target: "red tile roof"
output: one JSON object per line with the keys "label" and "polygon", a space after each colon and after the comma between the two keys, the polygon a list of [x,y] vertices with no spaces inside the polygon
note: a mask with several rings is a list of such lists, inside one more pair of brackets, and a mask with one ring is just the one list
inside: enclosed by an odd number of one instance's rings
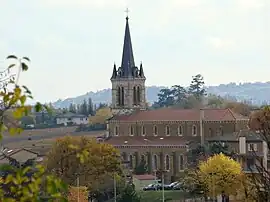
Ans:
{"label": "red tile roof", "polygon": [[[167,108],[163,108],[161,109],[135,112],[135,113],[128,115],[118,115],[114,116],[111,120],[127,121],[183,121],[196,121],[200,119],[200,110],[198,109],[183,109]],[[203,109],[204,115],[204,120],[209,121],[231,121],[239,119],[248,119],[248,117],[245,117],[239,114],[237,114],[233,112],[229,109]]]}
{"label": "red tile roof", "polygon": [[[140,136],[113,136],[106,140],[105,139],[105,143],[111,144],[115,146],[159,146],[163,145],[180,146],[185,146],[189,141],[196,140],[200,140],[200,137],[189,137],[169,136],[162,137],[156,136],[152,136],[146,137]],[[159,139],[162,138],[164,139]]]}

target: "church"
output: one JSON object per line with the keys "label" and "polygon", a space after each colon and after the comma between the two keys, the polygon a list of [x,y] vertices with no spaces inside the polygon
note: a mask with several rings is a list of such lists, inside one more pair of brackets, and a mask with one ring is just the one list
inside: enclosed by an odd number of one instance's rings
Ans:
{"label": "church", "polygon": [[235,113],[229,109],[180,109],[166,108],[151,110],[147,109],[145,82],[146,80],[143,64],[136,66],[134,58],[129,23],[129,17],[126,17],[126,22],[121,66],[117,67],[114,63],[111,79],[112,89],[112,100],[111,109],[114,115],[107,121],[107,132],[108,138],[106,142],[111,144],[120,150],[123,160],[129,161],[131,171],[138,165],[141,160],[146,160],[148,167],[148,172],[152,173],[158,170],[166,171],[166,181],[173,180],[183,172],[187,165],[187,161],[186,154],[191,144],[204,144],[210,138],[221,138],[227,134],[235,134],[242,130],[247,128],[248,118]]}

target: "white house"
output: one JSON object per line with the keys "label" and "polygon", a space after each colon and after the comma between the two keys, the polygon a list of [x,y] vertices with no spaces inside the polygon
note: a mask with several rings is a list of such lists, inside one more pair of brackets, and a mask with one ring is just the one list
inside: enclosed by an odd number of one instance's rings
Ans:
{"label": "white house", "polygon": [[65,126],[70,125],[85,125],[89,123],[88,117],[84,115],[78,114],[68,113],[64,113],[66,114],[61,114],[56,116],[56,124],[64,124]]}

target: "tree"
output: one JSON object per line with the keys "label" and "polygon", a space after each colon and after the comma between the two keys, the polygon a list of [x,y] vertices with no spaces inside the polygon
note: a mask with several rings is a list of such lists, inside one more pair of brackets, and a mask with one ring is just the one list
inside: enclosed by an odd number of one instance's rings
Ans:
{"label": "tree", "polygon": [[[70,185],[75,186],[77,178],[79,178],[80,186],[86,186],[90,190],[96,190],[99,184],[100,184],[105,180],[108,175],[111,176],[115,174],[121,174],[120,159],[119,152],[112,145],[98,142],[94,138],[66,136],[66,137],[58,139],[54,144],[51,149],[47,156],[46,168],[48,172],[53,172],[65,182]],[[82,152],[82,156],[83,160],[76,157]]]}
{"label": "tree", "polygon": [[68,201],[71,202],[78,202],[78,198],[80,202],[88,202],[88,194],[87,187],[76,187],[73,186],[69,187]]}
{"label": "tree", "polygon": [[80,112],[78,113],[88,116],[89,115],[88,112],[88,106],[86,100],[84,99],[82,104],[80,106]]}
{"label": "tree", "polygon": [[184,102],[186,101],[187,97],[187,93],[185,88],[179,85],[176,85],[172,86],[171,94],[172,93],[174,97],[174,99],[176,104],[180,104],[180,105]]}
{"label": "tree", "polygon": [[102,108],[101,108],[97,110],[95,116],[93,116],[89,117],[89,121],[90,125],[101,124],[105,124],[106,120],[112,116],[112,112],[111,112],[110,108],[106,107]]}
{"label": "tree", "polygon": [[93,116],[94,114],[94,110],[93,103],[91,98],[89,98],[88,101],[88,108],[87,106],[88,111],[88,115],[89,115]]}
{"label": "tree", "polygon": [[164,88],[166,89],[161,89],[159,93],[158,94],[158,100],[156,104],[160,107],[166,107],[174,105],[175,101],[174,103],[174,96],[171,90],[171,89]]}
{"label": "tree", "polygon": [[139,202],[141,201],[141,197],[138,194],[135,189],[135,186],[133,184],[130,184],[126,185],[124,189],[121,192],[118,198],[117,197],[117,202]]}
{"label": "tree", "polygon": [[68,111],[72,113],[77,113],[76,105],[72,103],[70,103],[69,108],[69,110]]}
{"label": "tree", "polygon": [[[37,165],[34,167],[27,166],[22,168],[17,168],[12,170],[3,177],[0,183],[1,187],[6,187],[0,189],[0,201],[40,201],[40,189],[46,194],[48,199],[52,200],[61,199],[65,199],[62,194],[65,189],[65,187],[60,180],[55,178],[48,174],[45,174],[44,167]],[[31,107],[25,104],[27,100],[33,98],[30,90],[25,85],[19,85],[19,79],[22,71],[27,71],[30,59],[26,57],[18,58],[14,55],[11,55],[6,58],[11,62],[7,69],[3,72],[1,72],[0,85],[0,135],[2,137],[3,132],[8,132],[13,135],[22,131],[18,126],[13,124],[11,120],[6,118],[6,112],[12,112],[13,118],[19,120],[24,116],[30,115]],[[35,106],[35,111],[40,111],[43,109],[49,110],[47,106],[37,103]],[[12,72],[18,68],[17,74],[11,74],[8,72]],[[5,152],[1,152],[1,155],[5,156]],[[32,175],[28,175],[31,170]]]}
{"label": "tree", "polygon": [[[270,195],[270,172],[267,168],[266,163],[264,160],[262,161],[260,156],[258,155],[256,151],[252,152],[253,157],[259,162],[255,164],[256,172],[251,168],[250,169],[253,184],[256,190],[256,198],[260,198],[262,202],[263,201],[269,201]],[[249,124],[248,124],[251,131],[255,131],[256,133],[261,139],[265,144],[268,151],[270,151],[270,108],[269,106],[265,106],[265,107],[252,113],[251,113],[250,117]],[[260,173],[260,175],[257,174]]]}
{"label": "tree", "polygon": [[201,101],[202,99],[206,94],[206,90],[204,89],[204,85],[205,83],[203,78],[201,74],[198,74],[194,76],[193,75],[191,83],[189,87],[189,93],[193,95],[194,95],[197,100]]}
{"label": "tree", "polygon": [[147,166],[146,160],[142,159],[136,168],[135,167],[134,173],[137,175],[141,175],[146,174],[148,169]]}
{"label": "tree", "polygon": [[229,151],[229,147],[228,144],[226,144],[219,142],[212,142],[214,143],[209,143],[202,146],[201,144],[191,147],[191,148],[188,153],[188,163],[190,168],[194,168],[199,165],[199,161],[204,161],[208,159],[208,158],[217,154],[223,153],[224,155],[232,157],[233,156],[233,152]]}
{"label": "tree", "polygon": [[223,154],[218,154],[211,157],[206,161],[200,163],[198,173],[200,183],[203,185],[204,191],[206,193],[210,196],[215,197],[219,195],[224,195],[228,196],[233,195],[237,195],[237,192],[241,186],[241,180],[243,175],[241,165],[237,162],[232,159],[233,158],[228,157]]}

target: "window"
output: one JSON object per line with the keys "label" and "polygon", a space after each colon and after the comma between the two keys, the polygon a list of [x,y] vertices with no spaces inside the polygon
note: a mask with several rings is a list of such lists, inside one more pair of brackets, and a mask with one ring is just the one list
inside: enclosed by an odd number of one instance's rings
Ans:
{"label": "window", "polygon": [[183,155],[180,155],[179,158],[179,169],[180,171],[184,170],[184,159]]}
{"label": "window", "polygon": [[130,126],[130,136],[133,136],[134,134],[134,130],[133,126]]}
{"label": "window", "polygon": [[145,155],[141,155],[141,160],[140,158],[141,162],[146,162],[146,158]]}
{"label": "window", "polygon": [[257,151],[257,144],[251,143],[249,144],[248,145],[248,151]]}
{"label": "window", "polygon": [[180,136],[184,135],[183,134],[183,130],[182,126],[178,126],[177,130],[177,134]]}
{"label": "window", "polygon": [[247,165],[247,168],[250,169],[254,168],[255,164],[255,159],[253,158],[247,158],[247,163],[246,161]]}
{"label": "window", "polygon": [[133,155],[129,155],[129,164],[130,168],[133,168]]}
{"label": "window", "polygon": [[165,132],[168,137],[170,134],[170,127],[168,126],[166,126],[166,132]]}
{"label": "window", "polygon": [[194,124],[192,127],[192,136],[197,136],[197,128]]}
{"label": "window", "polygon": [[115,132],[115,136],[118,136],[119,134],[119,127],[117,125],[115,128],[114,134]]}
{"label": "window", "polygon": [[146,132],[145,130],[145,126],[142,126],[141,128],[141,132],[142,136],[145,136]]}
{"label": "window", "polygon": [[153,128],[153,132],[154,136],[157,136],[158,135],[158,131],[157,126],[154,126]]}
{"label": "window", "polygon": [[157,170],[158,168],[158,159],[157,155],[154,155],[153,158],[153,170]]}
{"label": "window", "polygon": [[212,128],[209,128],[209,137],[212,137],[213,136],[213,132]]}
{"label": "window", "polygon": [[165,170],[168,170],[166,171],[170,170],[170,156],[168,155],[166,155],[165,160]]}

